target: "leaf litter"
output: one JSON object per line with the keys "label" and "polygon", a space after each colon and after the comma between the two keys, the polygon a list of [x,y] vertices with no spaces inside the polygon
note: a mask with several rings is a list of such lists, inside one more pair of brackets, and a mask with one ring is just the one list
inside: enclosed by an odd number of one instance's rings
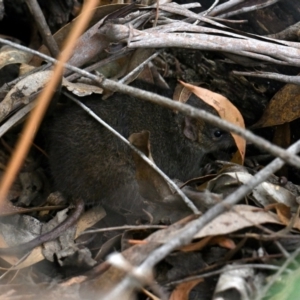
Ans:
{"label": "leaf litter", "polygon": [[[129,270],[117,265],[109,266],[104,256],[98,255],[97,265],[93,255],[93,247],[105,237],[92,235],[77,237],[86,229],[92,227],[114,227],[112,219],[105,220],[109,212],[100,206],[87,211],[74,226],[58,239],[35,248],[28,257],[19,262],[16,256],[1,256],[3,261],[0,291],[8,300],[20,295],[25,287],[27,298],[36,298],[45,286],[53,287],[47,299],[57,296],[79,299],[84,291],[86,299],[109,295],[127,275],[136,276],[130,268],[139,265],[155,250],[169,242],[195,218],[164,179],[135,155],[136,175],[141,192],[149,202],[145,208],[150,224],[148,229],[131,228],[131,241],[142,241],[134,245],[128,243],[129,235],[124,234],[117,239],[115,234],[106,236],[107,254],[118,249],[129,264]],[[261,238],[259,247],[246,233],[256,233],[264,237],[268,235],[270,241],[276,241],[276,232],[288,231],[280,235],[280,244],[288,249],[287,238],[293,237],[295,242],[289,249],[290,253],[298,247],[299,223],[299,187],[290,182],[286,185],[280,185],[280,178],[276,178],[278,183],[263,181],[248,196],[243,204],[239,204],[221,214],[198,232],[191,243],[170,254],[156,269],[155,279],[162,286],[173,286],[168,292],[157,293],[161,299],[196,299],[194,295],[207,299],[216,299],[231,290],[243,299],[257,294],[268,274],[245,262],[271,263],[274,250]],[[123,51],[128,59],[128,67],[120,70],[120,64],[109,64],[107,76],[120,78],[139,66],[154,50],[134,48],[144,46],[147,36],[150,48],[160,47],[159,31],[145,25],[156,10],[155,6],[145,9],[122,11],[126,5],[99,6],[89,28],[78,43],[70,63],[80,66],[107,59],[115,51]],[[216,45],[226,41],[217,35],[212,39],[210,24],[217,26],[219,33],[227,36],[228,45],[233,38],[237,49],[227,48],[228,52],[248,56],[252,59],[262,58],[269,62],[288,65],[297,55],[297,47],[291,43],[282,41],[278,54],[273,57],[255,38],[235,29],[230,32],[226,26],[211,19],[201,17],[185,8],[170,4],[162,4],[158,19],[161,33],[178,29],[177,35],[183,38],[182,21],[175,23],[174,14],[201,20],[206,24],[197,27],[184,23],[192,32],[205,31],[209,40],[205,50],[216,50]],[[0,242],[2,247],[19,244],[39,234],[45,225],[57,226],[66,216],[67,210],[55,213],[49,209],[42,213],[35,212],[32,216],[22,214],[30,212],[31,206],[43,206],[42,195],[30,191],[27,201],[22,203],[27,207],[16,207],[9,203],[2,213]],[[193,184],[183,189],[204,213],[255,175],[255,171],[242,167],[237,167],[234,163],[243,164],[246,144],[244,139],[234,135],[239,154],[228,168],[217,169],[213,178],[203,176],[204,184]],[[5,97],[0,104],[2,125],[25,107],[29,107],[28,113],[35,106],[29,106],[51,76],[51,71],[43,71],[28,76],[9,88]],[[276,126],[297,119],[297,86],[286,85],[274,95],[260,120],[254,127]],[[184,84],[201,98],[210,102],[225,119],[244,127],[244,122],[238,109],[228,101],[229,97],[210,89]],[[97,85],[78,82],[69,82],[64,77],[63,86],[79,97],[103,92]],[[1,67],[12,64],[28,64],[31,55],[5,48],[0,52]],[[65,269],[63,273],[56,272],[54,278],[36,264],[46,260],[54,273],[53,261]],[[153,67],[140,74],[141,78],[163,86],[165,80],[150,72]],[[119,25],[130,21],[132,40],[127,39],[123,26],[111,25],[109,19],[117,16]],[[71,22],[53,36],[60,44],[65,39],[70,29]],[[11,200],[17,200],[29,184],[15,185],[16,192],[11,194]],[[233,259],[240,260],[240,264],[227,262],[225,254],[228,249],[240,253]],[[185,65],[174,58],[175,64],[170,64],[170,53],[166,53],[164,57],[176,73]],[[140,146],[147,156],[151,158],[151,146],[147,137]],[[245,244],[243,251],[254,255],[243,255],[238,246],[240,239],[233,236],[241,235],[250,245]],[[215,285],[205,275],[209,267],[220,272],[214,275]],[[17,130],[24,116],[16,119],[10,126],[9,130]],[[123,298],[133,299],[136,286],[129,288]],[[160,35],[172,46],[177,46],[170,34]],[[161,222],[167,225],[166,229],[151,229],[151,225]],[[158,291],[151,280],[144,285],[154,293]],[[20,279],[32,267],[31,280]],[[176,261],[184,254],[185,271]],[[132,141],[135,145],[145,133],[137,133]],[[183,75],[184,82],[203,82]],[[205,285],[215,292],[205,298]],[[259,47],[251,55],[250,41]],[[270,49],[277,46],[271,40],[265,39]],[[123,48],[122,41],[118,44],[120,37],[127,41],[128,47]],[[200,277],[184,283],[185,278],[196,275]],[[104,34],[106,27],[111,29],[111,37]],[[137,77],[141,69],[127,81],[130,82]],[[39,66],[42,61],[35,58],[34,65]],[[284,253],[277,250],[276,254],[283,258]],[[12,237],[17,240],[10,243],[8,237]],[[245,278],[253,280],[251,287]],[[64,273],[65,280],[57,280]],[[297,269],[286,269],[297,274]],[[154,59],[153,64],[159,66],[159,62]],[[285,295],[294,292],[292,287]],[[241,269],[230,270],[238,265]],[[34,236],[31,232],[28,226],[33,228]],[[295,66],[300,63],[295,58]],[[11,137],[7,138],[12,146]],[[199,255],[193,260],[193,254]],[[172,285],[177,280],[183,281]],[[171,269],[174,274],[170,276]]]}

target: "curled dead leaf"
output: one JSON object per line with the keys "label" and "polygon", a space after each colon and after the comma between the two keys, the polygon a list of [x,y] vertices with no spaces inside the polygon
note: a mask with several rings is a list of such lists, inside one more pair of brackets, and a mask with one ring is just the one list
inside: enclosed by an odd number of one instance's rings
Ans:
{"label": "curled dead leaf", "polygon": [[[193,92],[186,87],[181,84],[178,84],[175,89],[173,96],[173,100],[178,101],[181,103],[186,103],[192,93]],[[177,111],[176,112],[177,114]]]}
{"label": "curled dead leaf", "polygon": [[63,77],[62,85],[68,89],[68,90],[74,94],[79,97],[82,97],[93,94],[93,93],[98,94],[102,94],[103,90],[103,89],[97,86],[92,85],[78,82],[77,83],[73,83],[64,78]]}
{"label": "curled dead leaf", "polygon": [[[203,88],[199,87],[180,81],[181,84],[205,102],[211,106],[216,109],[221,118],[235,125],[240,127],[245,128],[244,120],[241,114],[237,108],[225,97],[219,94]],[[231,133],[235,141],[236,145],[238,149],[238,153],[239,155],[235,158],[235,162],[238,163],[243,164],[245,155],[245,151],[246,143],[245,139],[237,135],[238,134]]]}
{"label": "curled dead leaf", "polygon": [[25,63],[29,62],[33,55],[30,53],[20,50],[17,49],[10,46],[3,46],[0,51],[0,69],[5,66],[11,64]]}
{"label": "curled dead leaf", "polygon": [[282,124],[290,122],[300,117],[300,86],[293,84],[287,84],[274,95],[264,112],[263,116],[261,118],[257,123],[252,126],[252,128],[257,128],[273,126]]}
{"label": "curled dead leaf", "polygon": [[189,295],[191,291],[195,286],[203,281],[203,278],[199,278],[201,279],[196,279],[191,281],[185,282],[178,285],[176,287],[172,293],[169,299],[172,300],[187,300],[189,299]]}
{"label": "curled dead leaf", "polygon": [[41,71],[30,75],[19,81],[7,94],[3,100],[0,105],[0,121],[3,121],[6,116],[12,111],[17,108],[21,105],[25,105],[31,102],[36,96],[39,91],[44,87],[51,77],[54,71]]}
{"label": "curled dead leaf", "polygon": [[207,237],[208,236],[224,235],[247,227],[254,226],[260,224],[268,223],[281,224],[278,218],[275,214],[247,205],[235,205],[234,210],[226,212],[220,215],[211,222],[205,226],[195,235],[195,238]]}
{"label": "curled dead leaf", "polygon": [[[137,153],[133,152],[133,157],[136,167],[136,176],[139,186],[141,194],[146,199],[154,201],[162,201],[166,196],[172,195],[172,191],[166,181],[160,175],[140,157]],[[141,131],[143,132],[133,134],[129,137],[129,141],[136,147],[146,155],[149,159],[153,161],[151,154],[150,148],[149,135],[150,135],[149,131]]]}
{"label": "curled dead leaf", "polygon": [[270,205],[265,209],[270,209],[274,208],[275,209],[279,219],[283,224],[291,228],[294,228],[300,230],[300,219],[297,213],[292,214],[291,211],[290,207],[282,203],[277,203],[275,204]]}

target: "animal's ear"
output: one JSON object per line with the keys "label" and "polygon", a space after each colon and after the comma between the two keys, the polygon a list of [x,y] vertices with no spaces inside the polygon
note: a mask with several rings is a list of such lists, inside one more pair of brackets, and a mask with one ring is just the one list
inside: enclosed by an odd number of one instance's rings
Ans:
{"label": "animal's ear", "polygon": [[196,121],[191,118],[186,116],[184,118],[183,128],[183,132],[185,136],[189,139],[193,141],[196,141],[197,139],[197,130],[195,122]]}

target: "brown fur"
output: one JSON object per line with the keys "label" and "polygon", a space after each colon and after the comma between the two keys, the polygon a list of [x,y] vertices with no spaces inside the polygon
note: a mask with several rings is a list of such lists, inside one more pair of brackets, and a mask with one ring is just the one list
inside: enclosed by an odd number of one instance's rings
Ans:
{"label": "brown fur", "polygon": [[[119,212],[133,211],[138,209],[141,198],[135,176],[135,168],[130,150],[126,145],[75,104],[57,115],[51,125],[49,154],[51,171],[55,182],[55,188],[73,199],[82,198],[88,204],[102,203]],[[229,133],[224,132],[221,138],[215,137],[214,132],[218,129],[202,121],[194,120],[179,113],[177,114],[163,107],[122,94],[116,93],[105,101],[95,95],[82,99],[85,104],[127,139],[130,134],[144,130],[150,131],[150,140],[152,156],[156,164],[171,178],[175,178],[184,181],[200,175],[202,161],[205,154],[214,151],[227,148],[234,143]],[[216,114],[214,110],[195,96],[186,103]],[[171,98],[173,92],[156,88],[139,82],[138,87],[158,93]]]}

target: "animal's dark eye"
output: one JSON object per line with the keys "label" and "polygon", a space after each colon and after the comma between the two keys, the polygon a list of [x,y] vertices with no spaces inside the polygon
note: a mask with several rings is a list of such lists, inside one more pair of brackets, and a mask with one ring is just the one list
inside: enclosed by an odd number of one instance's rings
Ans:
{"label": "animal's dark eye", "polygon": [[213,133],[214,138],[218,139],[221,138],[224,132],[219,129],[216,129]]}

